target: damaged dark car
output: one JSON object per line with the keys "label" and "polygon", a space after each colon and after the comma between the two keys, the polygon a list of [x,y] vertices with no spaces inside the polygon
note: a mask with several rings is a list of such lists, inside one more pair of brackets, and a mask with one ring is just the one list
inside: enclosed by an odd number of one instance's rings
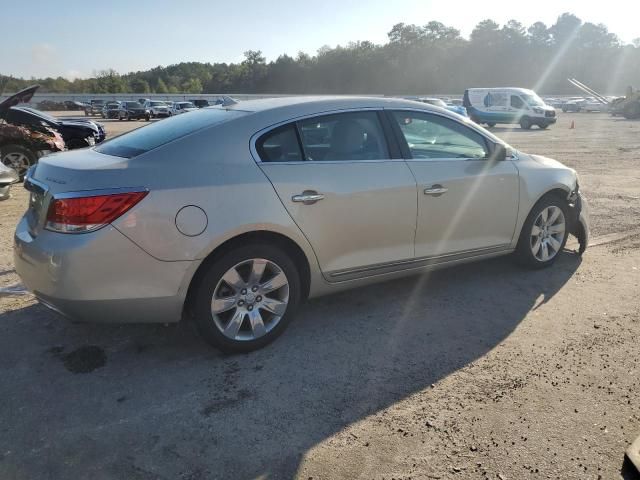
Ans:
{"label": "damaged dark car", "polygon": [[6,112],[10,110],[12,106],[21,103],[29,102],[35,91],[32,87],[13,96],[0,103],[0,162],[15,171],[21,180],[24,176],[29,167],[37,162],[40,157],[49,153],[65,150],[66,146],[62,136],[57,130],[43,123],[38,123],[27,126],[10,124],[4,117]]}
{"label": "damaged dark car", "polygon": [[19,104],[28,102],[39,87],[38,85],[27,88],[0,103],[0,118],[8,124],[30,128],[37,127],[48,127],[58,132],[62,137],[68,149],[82,148],[92,146],[102,142],[106,137],[104,127],[99,123],[85,119],[74,119],[62,120],[27,106],[18,106]]}

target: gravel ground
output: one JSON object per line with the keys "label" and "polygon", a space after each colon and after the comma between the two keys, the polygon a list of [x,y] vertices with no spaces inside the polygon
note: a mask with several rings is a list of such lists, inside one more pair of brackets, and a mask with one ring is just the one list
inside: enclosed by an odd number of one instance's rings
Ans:
{"label": "gravel ground", "polygon": [[[640,224],[640,123],[614,119],[602,114],[566,114],[548,131],[493,128],[494,132],[522,150],[549,155],[577,169],[592,210],[593,245],[582,258],[567,250],[551,270],[527,272],[502,258],[348,292],[308,303],[285,335],[266,349],[248,355],[224,356],[208,348],[188,326],[117,326],[70,324],[33,302],[30,296],[0,296],[0,479],[208,479],[212,478],[515,479],[618,479],[624,450],[640,431],[640,344]],[[28,197],[17,187],[13,198],[0,204],[0,287],[18,284],[11,260],[11,233]],[[110,136],[145,122],[105,122]]]}

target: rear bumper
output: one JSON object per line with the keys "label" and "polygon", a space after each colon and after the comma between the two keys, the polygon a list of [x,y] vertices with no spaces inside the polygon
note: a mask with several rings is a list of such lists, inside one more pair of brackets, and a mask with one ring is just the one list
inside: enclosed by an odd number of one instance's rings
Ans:
{"label": "rear bumper", "polygon": [[164,323],[180,321],[189,278],[195,269],[194,262],[165,262],[157,260],[149,255],[114,228],[109,226],[92,233],[75,235],[55,233],[44,230],[36,237],[31,235],[24,217],[18,225],[14,237],[14,257],[15,269],[26,287],[47,306],[71,318],[83,321],[110,323]]}

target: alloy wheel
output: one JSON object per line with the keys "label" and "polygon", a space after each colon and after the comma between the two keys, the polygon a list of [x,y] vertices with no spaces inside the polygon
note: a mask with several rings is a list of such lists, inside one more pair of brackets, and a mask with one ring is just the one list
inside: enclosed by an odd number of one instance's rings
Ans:
{"label": "alloy wheel", "polygon": [[533,256],[540,262],[547,262],[556,256],[561,248],[564,240],[566,228],[565,216],[561,208],[552,205],[545,208],[539,213],[534,222],[531,231],[530,245]]}
{"label": "alloy wheel", "polygon": [[28,157],[24,154],[20,152],[12,152],[5,155],[2,159],[2,163],[6,166],[15,170],[21,178],[25,175],[27,171],[30,166],[30,162]]}
{"label": "alloy wheel", "polygon": [[289,300],[289,282],[282,268],[273,262],[262,258],[254,258],[238,263],[227,271],[222,277],[214,290],[211,302],[211,312],[215,324],[222,334],[233,340],[246,341],[255,340],[265,335],[275,328],[285,314]]}

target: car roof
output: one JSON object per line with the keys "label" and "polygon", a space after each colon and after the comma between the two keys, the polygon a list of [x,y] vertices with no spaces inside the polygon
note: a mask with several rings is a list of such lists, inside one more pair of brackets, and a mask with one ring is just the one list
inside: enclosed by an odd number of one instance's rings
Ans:
{"label": "car roof", "polygon": [[398,98],[386,97],[344,96],[293,96],[289,97],[279,97],[242,101],[221,108],[258,113],[263,112],[285,117],[293,118],[297,116],[309,115],[340,110],[371,108],[409,108],[427,110],[442,113],[445,109],[417,101]]}

